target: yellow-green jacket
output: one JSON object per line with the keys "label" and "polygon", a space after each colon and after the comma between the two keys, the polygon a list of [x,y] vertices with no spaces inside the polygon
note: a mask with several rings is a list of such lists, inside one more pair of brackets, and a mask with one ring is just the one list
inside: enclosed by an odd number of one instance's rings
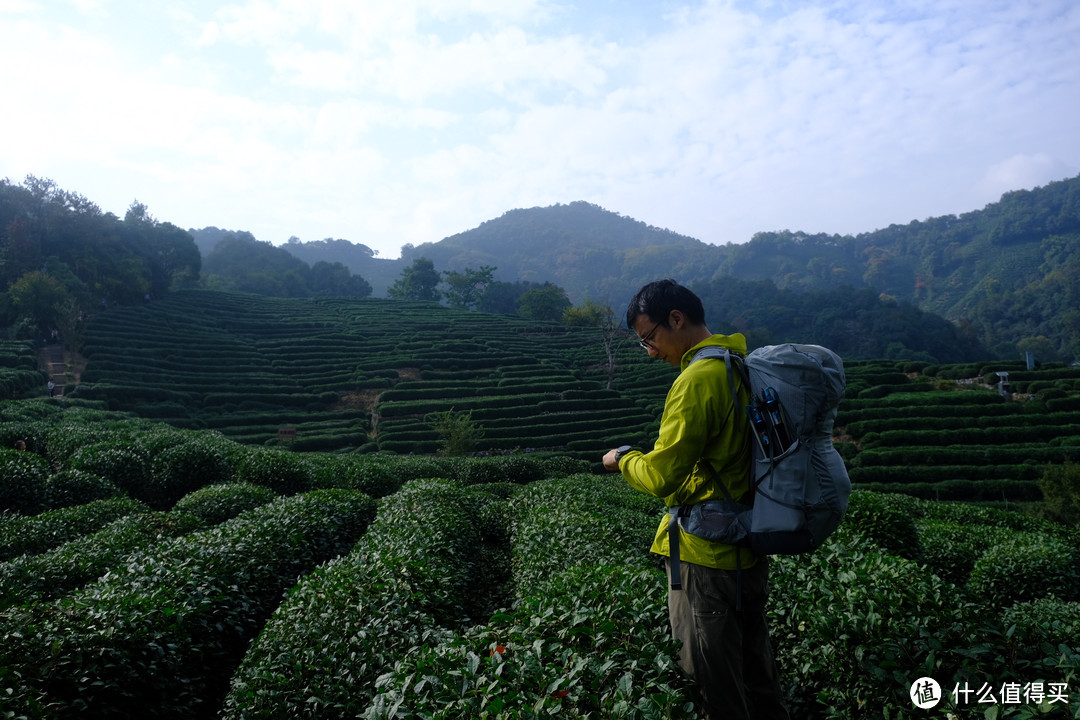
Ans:
{"label": "yellow-green jacket", "polygon": [[[646,454],[636,451],[625,453],[619,463],[620,472],[630,485],[642,491],[662,498],[668,507],[724,498],[723,492],[698,463],[701,458],[707,459],[735,499],[742,500],[749,490],[749,475],[751,460],[749,423],[744,410],[749,398],[748,390],[737,380],[738,402],[732,403],[724,360],[705,359],[690,365],[695,352],[704,346],[720,346],[745,356],[747,348],[743,334],[713,335],[687,351],[681,361],[681,371],[667,395],[658,437],[653,450]],[[736,569],[735,547],[680,532],[680,557],[683,561],[715,568]],[[669,556],[668,528],[669,514],[664,513],[650,551]],[[740,559],[743,569],[754,564],[754,556],[744,548]]]}

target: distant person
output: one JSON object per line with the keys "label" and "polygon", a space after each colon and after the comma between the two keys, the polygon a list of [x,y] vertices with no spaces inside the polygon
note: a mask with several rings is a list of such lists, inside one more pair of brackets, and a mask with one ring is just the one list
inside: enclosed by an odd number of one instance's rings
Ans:
{"label": "distant person", "polygon": [[[703,304],[693,292],[668,278],[642,287],[630,302],[626,315],[627,326],[635,331],[648,354],[682,370],[668,392],[657,440],[648,454],[625,446],[610,451],[602,458],[605,468],[619,472],[632,487],[663,499],[668,508],[726,497],[700,461],[707,460],[735,500],[747,500],[751,462],[750,427],[744,408],[749,400],[749,389],[737,380],[738,399],[732,399],[725,363],[711,358],[688,365],[699,348],[717,345],[744,356],[747,350],[744,335],[713,335],[706,326]],[[675,576],[681,579],[681,589],[669,589],[668,602],[672,636],[681,641],[679,664],[693,681],[694,699],[700,712],[711,720],[788,718],[770,641],[765,610],[768,592],[768,560],[742,548],[710,541],[676,529],[680,561]],[[670,588],[674,577],[670,555],[669,514],[664,513],[650,551],[665,556]]]}
{"label": "distant person", "polygon": [[25,440],[19,439],[15,441],[14,446],[16,450],[21,451],[26,451],[27,447]]}
{"label": "distant person", "polygon": [[49,392],[49,396],[52,397],[54,396],[55,387],[55,383],[50,379],[47,383],[47,387]]}

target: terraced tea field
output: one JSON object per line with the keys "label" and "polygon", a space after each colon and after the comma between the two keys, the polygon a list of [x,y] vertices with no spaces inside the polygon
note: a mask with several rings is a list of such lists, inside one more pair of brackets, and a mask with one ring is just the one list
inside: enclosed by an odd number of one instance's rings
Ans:
{"label": "terraced tea field", "polygon": [[[604,358],[599,331],[540,324],[515,317],[457,311],[433,304],[341,299],[293,300],[208,292],[179,293],[147,306],[115,309],[95,317],[88,328],[82,384],[67,391],[70,398],[105,402],[110,409],[129,411],[181,427],[217,430],[238,442],[287,445],[297,450],[434,453],[440,440],[428,414],[450,410],[467,413],[484,430],[478,451],[541,450],[593,458],[614,444],[647,442],[674,371],[652,362],[630,341],[619,352],[619,370],[611,390],[601,364]],[[295,428],[295,438],[278,439],[281,428]]]}
{"label": "terraced tea field", "polygon": [[[652,361],[627,337],[617,351],[617,369],[609,389],[599,331],[536,323],[516,317],[453,310],[430,303],[404,303],[370,299],[281,299],[213,292],[187,292],[141,307],[115,309],[97,316],[88,329],[82,385],[67,389],[67,396],[191,429],[212,429],[242,443],[288,447],[300,451],[436,453],[441,441],[430,414],[451,411],[466,413],[484,433],[475,450],[490,453],[526,451],[561,454],[595,463],[606,449],[624,442],[647,448],[654,437],[666,392],[676,372],[664,363]],[[1051,364],[1029,372],[1019,362],[937,367],[907,361],[846,361],[849,387],[837,420],[838,443],[856,486],[933,498],[1020,501],[1040,498],[1037,482],[1046,465],[1080,460],[1080,369]],[[1008,400],[991,387],[999,371],[1009,371],[1014,395]]]}
{"label": "terraced tea field", "polygon": [[[1021,364],[1006,362],[919,368],[922,375],[904,363],[877,361],[847,364],[848,389],[837,419],[837,446],[846,460],[854,486],[886,492],[900,492],[926,498],[995,501],[1040,500],[1038,481],[1047,466],[1080,461],[1080,368],[1053,365],[1028,372]],[[1008,372],[1012,395],[1007,397],[996,388],[997,372]]]}

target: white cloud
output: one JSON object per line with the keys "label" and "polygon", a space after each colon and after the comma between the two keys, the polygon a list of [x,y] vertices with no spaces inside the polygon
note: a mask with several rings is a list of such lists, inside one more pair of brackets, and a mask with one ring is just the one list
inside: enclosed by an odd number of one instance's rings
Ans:
{"label": "white cloud", "polygon": [[1001,195],[1012,190],[1037,187],[1052,181],[1061,179],[1076,172],[1075,167],[1071,168],[1064,162],[1045,153],[1017,154],[987,168],[985,173],[978,185],[978,193],[982,196],[995,199]]}
{"label": "white cloud", "polygon": [[258,0],[222,6],[206,0],[108,17],[98,0],[74,0],[84,9],[73,13],[13,0],[0,0],[0,81],[21,110],[0,115],[0,131],[19,140],[0,145],[0,175],[41,174],[119,213],[137,195],[157,217],[186,226],[249,229],[262,239],[347,237],[395,256],[399,245],[440,239],[513,209],[581,199],[712,242],[745,241],[758,229],[852,232],[980,207],[1007,191],[1080,172],[1080,140],[1073,126],[1080,107],[1080,6],[1070,0],[1044,0],[1032,6],[1000,0],[904,0],[895,3],[722,1],[657,5],[643,3],[571,5],[535,0],[367,0]]}

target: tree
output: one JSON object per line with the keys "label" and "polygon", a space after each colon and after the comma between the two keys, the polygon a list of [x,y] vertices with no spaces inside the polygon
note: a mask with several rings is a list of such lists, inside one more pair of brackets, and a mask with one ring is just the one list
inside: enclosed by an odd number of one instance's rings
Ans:
{"label": "tree", "polygon": [[29,271],[40,267],[41,258],[40,243],[34,241],[29,232],[26,222],[20,217],[15,217],[9,224],[6,233],[0,237],[0,287],[6,287]]}
{"label": "tree", "polygon": [[388,289],[387,294],[388,298],[399,300],[415,300],[438,301],[440,297],[440,293],[437,287],[440,281],[440,273],[435,270],[433,261],[423,257],[415,259],[412,264],[403,270],[400,278],[395,281]]}
{"label": "tree", "polygon": [[458,412],[451,409],[447,411],[430,413],[426,418],[433,426],[441,439],[441,445],[438,454],[446,456],[464,456],[471,452],[484,434],[483,428],[474,422],[471,417],[471,411],[465,412]]}
{"label": "tree", "polygon": [[558,286],[548,282],[541,286],[532,289],[523,294],[517,304],[519,313],[533,320],[555,322],[560,321],[565,310],[572,306],[564,290]]}
{"label": "tree", "polygon": [[1017,348],[1020,353],[1032,352],[1035,358],[1041,361],[1057,360],[1059,357],[1055,343],[1044,335],[1033,336],[1025,337],[1017,341]]}
{"label": "tree", "polygon": [[1044,497],[1044,508],[1053,519],[1066,524],[1074,524],[1080,521],[1080,465],[1073,463],[1066,463],[1062,465],[1048,465],[1038,483]]}
{"label": "tree", "polygon": [[614,311],[611,307],[586,299],[580,307],[571,307],[566,309],[563,314],[563,323],[572,327],[595,327],[600,329],[602,346],[605,354],[606,361],[605,365],[607,376],[607,389],[612,389],[616,368],[616,359],[618,344],[623,338],[624,332],[619,328]]}
{"label": "tree", "polygon": [[463,272],[449,271],[443,273],[448,289],[444,292],[450,306],[465,309],[477,309],[485,290],[493,283],[493,273],[497,269],[493,266],[482,266],[478,271],[467,267]]}
{"label": "tree", "polygon": [[347,267],[339,262],[318,261],[311,268],[309,276],[309,288],[312,294],[319,295],[345,297],[369,297],[372,291],[371,285],[359,275],[352,275]]}
{"label": "tree", "polygon": [[529,290],[541,285],[527,281],[518,281],[512,282],[495,281],[487,285],[478,303],[478,308],[481,312],[501,314],[514,314],[517,310],[517,304],[522,295]]}
{"label": "tree", "polygon": [[36,271],[25,275],[13,284],[9,290],[8,294],[16,315],[28,318],[39,337],[46,336],[54,329],[73,324],[72,318],[67,316],[77,314],[76,304],[70,293],[57,279]]}

